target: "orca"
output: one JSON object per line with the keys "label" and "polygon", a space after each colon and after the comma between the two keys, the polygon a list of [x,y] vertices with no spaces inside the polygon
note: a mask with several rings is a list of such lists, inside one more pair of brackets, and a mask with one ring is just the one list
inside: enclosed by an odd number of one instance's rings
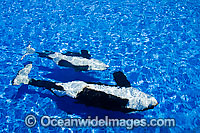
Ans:
{"label": "orca", "polygon": [[[31,72],[32,64],[27,64],[24,68],[19,71],[17,75],[12,82],[14,86],[15,85],[26,84],[39,87],[43,87],[51,91],[55,95],[60,97],[67,96],[71,98],[76,99],[78,103],[80,103],[84,104],[88,106],[93,106],[103,108],[109,110],[125,112],[126,113],[134,111],[142,111],[150,109],[152,109],[159,104],[158,103],[156,99],[152,96],[141,91],[135,88],[130,86],[130,83],[122,72],[118,71],[113,74],[115,78],[114,78],[117,84],[118,85],[110,85],[99,83],[88,82],[80,81],[73,81],[65,83],[60,83],[41,80],[31,79],[27,76]],[[120,80],[120,79],[125,82],[122,84]]]}
{"label": "orca", "polygon": [[96,70],[103,71],[101,70],[105,70],[110,66],[108,65],[107,65],[101,61],[93,58],[91,58],[91,56],[88,52],[87,50],[81,50],[81,53],[73,52],[60,53],[58,52],[48,51],[46,50],[42,52],[36,52],[34,48],[33,49],[30,45],[26,48],[26,52],[21,59],[22,60],[25,56],[30,54],[37,53],[39,57],[47,58],[52,60],[58,65],[64,67],[69,67],[73,68],[77,71],[81,71]]}

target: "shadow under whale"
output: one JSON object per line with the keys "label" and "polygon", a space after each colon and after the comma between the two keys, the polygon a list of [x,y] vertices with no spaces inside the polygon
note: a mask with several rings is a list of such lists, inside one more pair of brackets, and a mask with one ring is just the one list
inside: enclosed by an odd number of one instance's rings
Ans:
{"label": "shadow under whale", "polygon": [[84,73],[80,71],[81,72],[77,71],[73,70],[75,69],[69,68],[56,68],[52,69],[47,67],[39,66],[39,70],[41,71],[45,71],[49,72],[48,74],[44,75],[43,76],[43,77],[56,80],[63,83],[66,82],[77,81],[75,80],[80,81],[89,82],[93,81],[91,82],[96,82],[100,80],[101,79],[98,79],[88,75],[88,73]]}

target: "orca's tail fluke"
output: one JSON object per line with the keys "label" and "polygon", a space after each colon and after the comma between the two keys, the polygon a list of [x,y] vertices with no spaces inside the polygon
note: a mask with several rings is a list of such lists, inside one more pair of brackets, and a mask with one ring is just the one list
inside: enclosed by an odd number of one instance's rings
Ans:
{"label": "orca's tail fluke", "polygon": [[22,56],[21,60],[23,60],[23,58],[27,55],[35,53],[35,49],[30,46],[32,45],[29,45],[26,49],[26,53]]}
{"label": "orca's tail fluke", "polygon": [[12,83],[13,85],[28,84],[30,80],[28,76],[28,75],[30,72],[32,68],[32,63],[25,65],[25,67],[18,72],[17,76],[13,79]]}
{"label": "orca's tail fluke", "polygon": [[129,81],[128,81],[126,76],[125,76],[123,72],[119,71],[115,72],[113,74],[114,79],[117,84],[117,86],[124,87],[131,87],[131,85]]}

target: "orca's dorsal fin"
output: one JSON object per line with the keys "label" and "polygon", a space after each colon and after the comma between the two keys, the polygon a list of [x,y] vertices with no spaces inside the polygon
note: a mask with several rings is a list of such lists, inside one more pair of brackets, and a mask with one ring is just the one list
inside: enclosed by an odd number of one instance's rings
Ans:
{"label": "orca's dorsal fin", "polygon": [[87,53],[89,52],[86,50],[81,50],[81,56],[85,58],[90,59],[91,55]]}
{"label": "orca's dorsal fin", "polygon": [[123,72],[119,71],[115,72],[113,74],[114,79],[117,84],[117,86],[124,87],[131,87],[131,85],[129,81],[128,81],[126,76],[125,76]]}

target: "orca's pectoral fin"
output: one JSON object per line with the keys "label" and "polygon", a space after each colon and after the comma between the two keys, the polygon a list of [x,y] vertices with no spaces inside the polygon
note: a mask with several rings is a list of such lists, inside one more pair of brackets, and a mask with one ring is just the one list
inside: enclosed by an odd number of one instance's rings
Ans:
{"label": "orca's pectoral fin", "polygon": [[114,79],[117,84],[117,86],[124,87],[131,87],[131,85],[129,81],[128,81],[126,76],[125,76],[123,72],[119,71],[115,72],[113,74]]}
{"label": "orca's pectoral fin", "polygon": [[91,55],[89,54],[87,50],[81,50],[81,53],[82,57],[89,59],[90,59]]}
{"label": "orca's pectoral fin", "polygon": [[81,70],[80,69],[75,67],[75,69],[74,67],[75,72],[81,72]]}
{"label": "orca's pectoral fin", "polygon": [[65,60],[60,60],[58,63],[59,66],[69,67],[74,68],[74,70],[78,72],[81,71],[87,71],[89,67],[90,66],[78,66],[74,65],[71,63]]}

